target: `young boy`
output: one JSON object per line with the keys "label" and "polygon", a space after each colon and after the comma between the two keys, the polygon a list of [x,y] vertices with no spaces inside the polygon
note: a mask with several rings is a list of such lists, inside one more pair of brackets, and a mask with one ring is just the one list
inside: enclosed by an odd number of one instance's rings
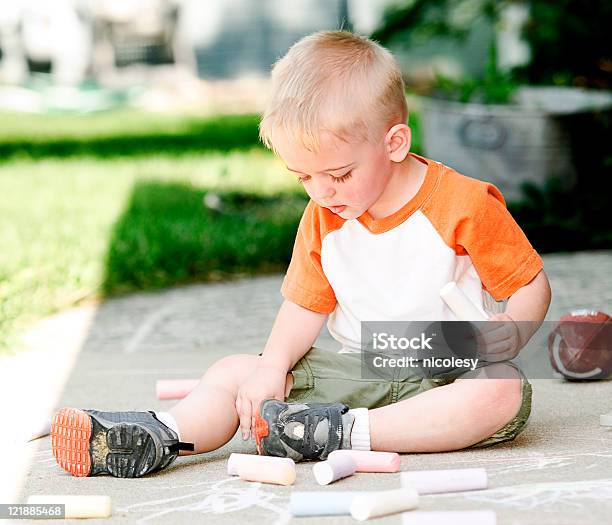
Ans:
{"label": "young boy", "polygon": [[[260,453],[303,459],[323,459],[337,448],[406,452],[434,452],[486,446],[513,439],[522,430],[530,413],[531,387],[521,371],[500,361],[515,357],[545,316],[550,300],[550,288],[540,258],[505,208],[504,198],[493,185],[460,175],[444,165],[409,153],[411,139],[403,81],[395,60],[387,50],[368,39],[342,31],[314,33],[298,42],[274,65],[272,96],[260,124],[260,137],[298,177],[310,197],[298,229],[292,259],[282,286],[283,303],[261,355],[232,355],[213,364],[194,391],[167,412],[105,412],[64,408],[55,415],[52,431],[52,449],[61,467],[78,477],[106,473],[120,477],[138,477],[167,467],[180,453],[212,451],[228,442],[240,426],[244,440],[254,434]],[[490,319],[507,322],[489,334],[488,357],[497,380],[479,370],[456,377],[435,378],[367,379],[361,376],[361,321],[456,320],[439,295],[441,287],[455,280],[466,295],[481,308],[485,291],[498,301],[508,299],[506,312]],[[330,333],[343,347],[339,354],[312,347],[326,319]],[[532,326],[515,321],[535,321]]]}

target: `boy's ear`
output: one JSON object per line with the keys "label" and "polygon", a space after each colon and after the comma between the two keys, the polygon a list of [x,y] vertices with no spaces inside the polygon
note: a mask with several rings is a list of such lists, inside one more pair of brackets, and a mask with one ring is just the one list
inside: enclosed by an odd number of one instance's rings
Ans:
{"label": "boy's ear", "polygon": [[405,159],[409,152],[411,144],[411,129],[405,124],[398,124],[390,128],[386,136],[385,142],[389,158],[394,162],[401,162]]}

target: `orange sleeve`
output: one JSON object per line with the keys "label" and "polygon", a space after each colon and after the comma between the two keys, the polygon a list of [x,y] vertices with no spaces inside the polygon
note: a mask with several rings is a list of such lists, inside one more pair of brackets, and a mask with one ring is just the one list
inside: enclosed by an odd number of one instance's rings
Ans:
{"label": "orange sleeve", "polygon": [[321,249],[322,239],[326,232],[322,226],[321,213],[317,205],[310,201],[307,206],[301,219],[298,229],[290,263],[281,288],[281,293],[284,298],[308,309],[322,313],[330,313],[334,310],[336,303],[336,298],[333,290],[324,273],[321,263]]}
{"label": "orange sleeve", "polygon": [[491,184],[480,185],[470,205],[474,208],[457,225],[455,242],[469,254],[485,288],[497,301],[508,298],[520,288],[530,282],[543,268],[542,260],[508,210],[501,192]]}

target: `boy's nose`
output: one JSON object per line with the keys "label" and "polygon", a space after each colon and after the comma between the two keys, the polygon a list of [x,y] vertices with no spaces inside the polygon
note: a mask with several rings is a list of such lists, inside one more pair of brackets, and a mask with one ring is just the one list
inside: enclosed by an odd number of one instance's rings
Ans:
{"label": "boy's nose", "polygon": [[325,201],[333,197],[336,192],[334,188],[328,185],[321,184],[313,189],[313,195],[316,201]]}

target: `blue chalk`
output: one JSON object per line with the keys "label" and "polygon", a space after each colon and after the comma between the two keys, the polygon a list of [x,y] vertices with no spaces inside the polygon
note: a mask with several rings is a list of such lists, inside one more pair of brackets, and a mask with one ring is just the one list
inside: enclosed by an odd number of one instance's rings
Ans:
{"label": "blue chalk", "polygon": [[293,516],[314,516],[337,515],[350,515],[350,508],[352,500],[357,496],[368,493],[369,492],[347,491],[311,491],[307,492],[292,492],[290,499],[290,511]]}

